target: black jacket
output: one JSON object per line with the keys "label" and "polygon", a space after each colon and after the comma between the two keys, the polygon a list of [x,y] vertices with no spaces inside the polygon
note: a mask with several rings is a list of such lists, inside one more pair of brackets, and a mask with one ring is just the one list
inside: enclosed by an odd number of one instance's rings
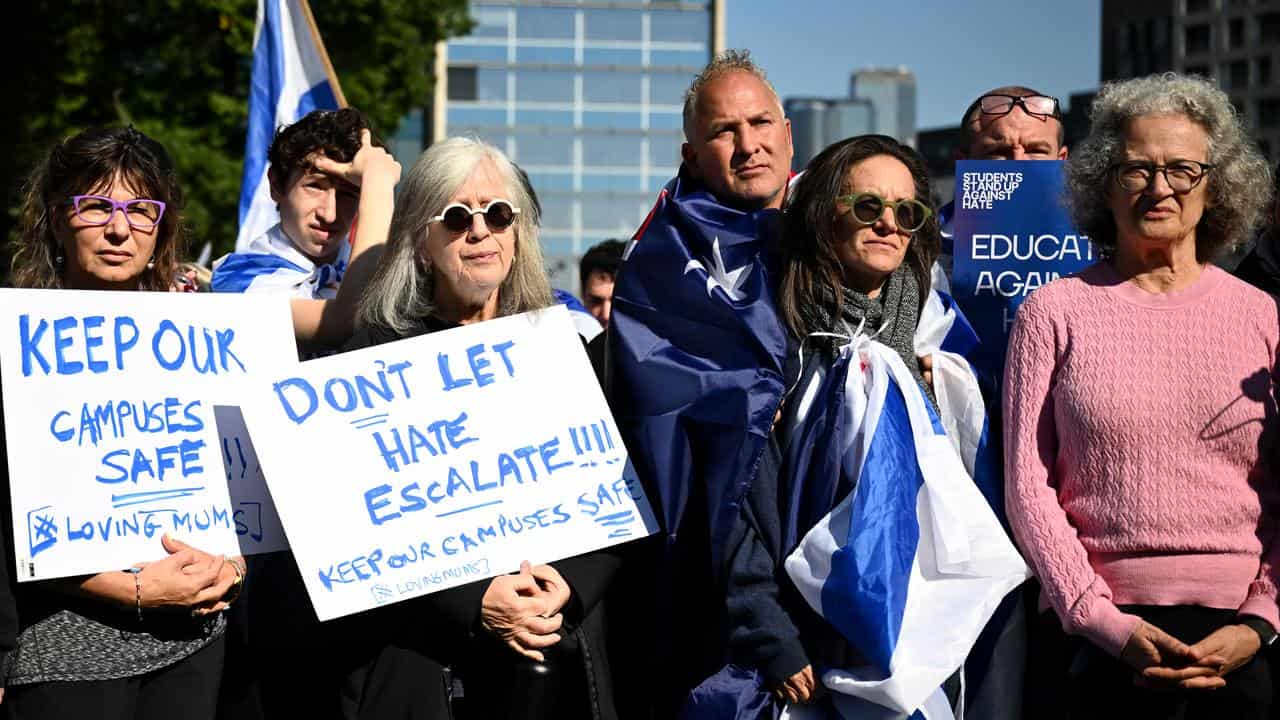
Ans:
{"label": "black jacket", "polygon": [[[437,667],[450,666],[463,674],[468,708],[483,704],[485,714],[495,717],[513,716],[503,707],[526,707],[528,698],[511,697],[512,673],[519,675],[530,662],[493,640],[480,624],[481,601],[490,581],[486,579],[399,603],[405,609],[388,618],[388,634],[399,638],[396,643],[426,657]],[[612,675],[605,647],[605,607],[602,598],[621,562],[620,552],[606,549],[551,563],[571,587],[571,599],[564,609],[563,640],[545,655],[561,692],[559,703],[544,700],[557,708],[555,718],[613,720],[617,717],[612,688]],[[381,327],[364,328],[343,349],[352,350],[457,327],[430,316],[403,334]],[[406,619],[413,624],[417,637],[406,642],[403,630]]]}
{"label": "black jacket", "polygon": [[[1233,274],[1242,280],[1270,294],[1280,296],[1280,275],[1271,263],[1267,262],[1263,257],[1262,251],[1256,246],[1236,267]],[[1260,235],[1257,240],[1258,244],[1277,242],[1272,232],[1267,232]]]}

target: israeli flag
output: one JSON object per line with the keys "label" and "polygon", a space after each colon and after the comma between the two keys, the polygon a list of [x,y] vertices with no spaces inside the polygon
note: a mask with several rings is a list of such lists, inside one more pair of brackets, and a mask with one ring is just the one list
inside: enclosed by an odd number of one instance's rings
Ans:
{"label": "israeli flag", "polygon": [[590,342],[605,329],[577,298],[568,292],[557,288],[553,288],[553,294],[556,303],[565,305],[568,309],[575,328],[579,335],[583,337],[585,342]]}
{"label": "israeli flag", "polygon": [[271,201],[267,176],[268,152],[274,133],[279,126],[295,122],[315,109],[339,109],[339,90],[332,86],[327,71],[326,55],[307,11],[299,0],[258,0],[255,33],[245,160],[239,206],[239,229],[236,244],[236,251],[245,251],[252,240],[262,235],[279,221],[275,203]]}
{"label": "israeli flag", "polygon": [[[824,398],[842,396],[843,436],[840,440],[841,474],[852,480],[853,490],[807,533],[785,563],[785,569],[807,603],[861,652],[868,666],[824,669],[821,682],[831,693],[831,705],[841,718],[922,718],[940,720],[956,717],[941,690],[942,683],[963,665],[978,636],[1004,597],[1031,575],[972,476],[980,465],[986,420],[973,368],[961,354],[943,348],[964,343],[965,328],[956,326],[957,315],[947,296],[934,292],[928,300],[917,334],[917,351],[933,355],[934,386],[945,423],[934,410],[898,354],[864,334],[856,334],[828,373],[816,374],[804,390],[797,422],[803,424],[808,407],[820,406]],[[820,708],[786,707],[781,717],[803,719]]]}

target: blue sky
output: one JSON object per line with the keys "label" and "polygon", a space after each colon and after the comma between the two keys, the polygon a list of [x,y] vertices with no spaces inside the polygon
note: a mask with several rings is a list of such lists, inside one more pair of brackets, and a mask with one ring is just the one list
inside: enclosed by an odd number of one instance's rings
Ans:
{"label": "blue sky", "polygon": [[726,40],[729,47],[749,49],[782,96],[846,96],[850,74],[854,68],[906,66],[917,75],[917,124],[920,130],[959,123],[958,116],[977,95],[991,87],[1008,84],[1026,84],[1061,98],[1065,107],[1070,93],[1097,88],[1100,56],[1100,0],[893,0],[873,3],[862,0],[727,0]]}

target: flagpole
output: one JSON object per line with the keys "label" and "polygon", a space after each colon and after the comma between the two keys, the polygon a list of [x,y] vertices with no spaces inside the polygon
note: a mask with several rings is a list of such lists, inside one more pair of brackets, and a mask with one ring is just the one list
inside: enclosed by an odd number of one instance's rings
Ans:
{"label": "flagpole", "polygon": [[307,23],[318,51],[339,108],[346,108],[348,105],[336,74],[328,55],[307,0],[298,0],[299,4]]}

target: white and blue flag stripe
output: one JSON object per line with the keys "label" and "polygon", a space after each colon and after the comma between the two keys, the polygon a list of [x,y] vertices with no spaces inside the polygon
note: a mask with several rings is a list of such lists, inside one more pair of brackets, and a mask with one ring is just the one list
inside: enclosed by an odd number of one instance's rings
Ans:
{"label": "white and blue flag stripe", "polygon": [[286,294],[293,297],[317,299],[330,299],[335,297],[349,263],[351,247],[347,241],[340,243],[336,256],[327,263],[317,264],[297,248],[278,224],[250,242],[245,251],[230,254],[215,264],[211,281],[212,291],[217,292]]}
{"label": "white and blue flag stripe", "polygon": [[[826,396],[844,397],[841,471],[855,488],[807,533],[784,566],[806,602],[860,651],[868,666],[826,669],[821,681],[832,693],[832,707],[844,718],[922,717],[937,720],[954,717],[940,687],[965,661],[978,636],[1006,594],[1028,578],[1030,573],[971,477],[987,420],[972,409],[983,406],[976,379],[966,359],[945,349],[963,341],[954,324],[964,320],[935,292],[926,305],[916,350],[934,354],[934,383],[945,423],[932,408],[897,352],[862,335],[846,346],[828,374],[813,376],[818,389],[806,388],[802,396],[820,404]],[[787,708],[784,717],[805,718],[804,708]],[[945,425],[951,425],[971,442],[964,445]]]}
{"label": "white and blue flag stripe", "polygon": [[556,303],[565,305],[568,309],[576,330],[581,337],[588,343],[605,329],[577,298],[568,292],[557,288],[553,288],[553,293]]}
{"label": "white and blue flag stripe", "polygon": [[299,0],[258,0],[249,104],[248,130],[239,206],[239,229],[235,249],[243,251],[253,239],[259,237],[279,221],[275,203],[271,200],[267,178],[268,152],[274,133],[279,126],[293,123],[315,109],[338,109],[340,90],[332,86],[326,68],[324,51]]}

